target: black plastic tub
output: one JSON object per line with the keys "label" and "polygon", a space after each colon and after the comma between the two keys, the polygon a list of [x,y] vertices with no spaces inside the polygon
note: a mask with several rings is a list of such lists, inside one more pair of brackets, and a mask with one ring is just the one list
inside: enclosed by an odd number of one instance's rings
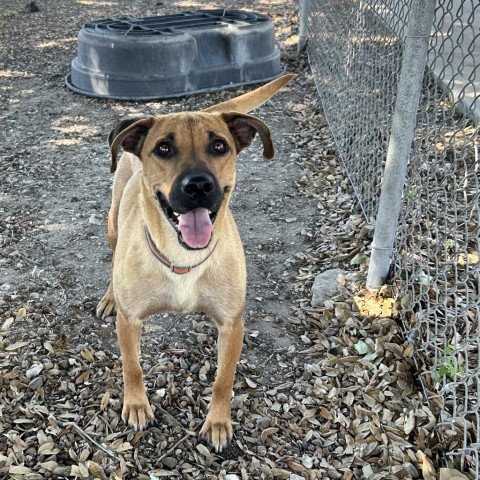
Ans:
{"label": "black plastic tub", "polygon": [[66,77],[67,86],[75,92],[94,97],[134,101],[159,99],[217,90],[270,80],[281,74],[280,53],[275,46],[274,27],[269,17],[258,13],[235,10],[196,10],[172,15],[140,18],[128,17],[105,19],[86,23],[78,35],[77,56],[71,63],[71,74]]}

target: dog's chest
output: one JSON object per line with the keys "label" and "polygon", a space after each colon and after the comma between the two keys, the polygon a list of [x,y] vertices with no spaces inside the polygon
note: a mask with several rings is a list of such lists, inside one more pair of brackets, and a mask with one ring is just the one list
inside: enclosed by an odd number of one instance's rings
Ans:
{"label": "dog's chest", "polygon": [[172,312],[190,312],[195,311],[196,307],[196,297],[193,290],[189,285],[181,284],[180,288],[170,289],[166,292],[166,303],[163,309]]}
{"label": "dog's chest", "polygon": [[155,299],[155,303],[157,303],[157,308],[161,311],[179,313],[196,311],[198,300],[198,275],[192,271],[184,275],[180,275],[169,272],[163,275],[163,280],[157,284]]}

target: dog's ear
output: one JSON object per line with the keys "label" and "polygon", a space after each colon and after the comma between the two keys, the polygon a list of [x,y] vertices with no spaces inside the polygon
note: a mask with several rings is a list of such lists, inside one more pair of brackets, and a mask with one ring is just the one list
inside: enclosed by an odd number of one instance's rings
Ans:
{"label": "dog's ear", "polygon": [[267,159],[272,159],[276,155],[271,137],[270,131],[267,125],[257,118],[250,115],[234,112],[227,113],[221,114],[222,118],[226,123],[235,141],[237,149],[237,153],[249,146],[252,142],[257,132],[258,132],[263,143],[263,156]]}
{"label": "dog's ear", "polygon": [[274,95],[285,85],[293,79],[297,75],[293,74],[286,74],[252,91],[232,99],[205,109],[203,111],[212,113],[229,112],[233,111],[243,113],[247,113],[251,111],[264,103]]}
{"label": "dog's ear", "polygon": [[153,117],[137,117],[135,118],[131,118],[120,121],[109,134],[108,141],[111,153],[111,165],[110,169],[111,173],[115,172],[117,165],[117,158],[120,148],[124,148],[124,151],[132,153],[138,156],[141,150],[144,140],[153,121]]}

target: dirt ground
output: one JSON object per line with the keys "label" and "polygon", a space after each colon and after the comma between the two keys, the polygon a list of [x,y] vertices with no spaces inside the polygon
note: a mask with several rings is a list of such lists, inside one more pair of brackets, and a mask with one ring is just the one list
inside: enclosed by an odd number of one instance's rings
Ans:
{"label": "dirt ground", "polygon": [[[356,208],[324,119],[305,57],[296,55],[297,7],[288,1],[208,3],[204,2],[139,0],[135,1],[37,0],[39,11],[5,0],[0,0],[0,451],[0,478],[134,478],[154,480],[161,477],[207,479],[306,478],[343,479],[418,478],[422,469],[419,454],[438,460],[442,444],[432,431],[436,416],[425,406],[412,375],[412,353],[391,316],[391,308],[361,311],[369,301],[359,289],[364,267],[354,260],[365,250],[367,230]],[[299,74],[295,81],[255,113],[272,128],[277,154],[275,161],[264,161],[258,141],[238,159],[238,181],[232,207],[245,246],[248,272],[245,344],[237,375],[233,412],[235,437],[231,447],[218,456],[196,438],[206,412],[215,366],[215,330],[208,320],[198,315],[155,317],[146,322],[142,350],[145,379],[156,416],[154,425],[138,434],[125,427],[121,419],[121,366],[112,317],[103,322],[93,312],[107,285],[111,258],[106,239],[106,222],[112,183],[106,137],[115,123],[126,116],[200,109],[244,92],[240,90],[148,103],[123,103],[93,99],[70,92],[63,83],[76,52],[76,34],[87,20],[122,15],[143,16],[228,5],[267,13],[273,18],[286,70]],[[338,267],[357,272],[358,282],[347,278],[335,298],[316,308],[310,308],[310,287],[316,273]]]}

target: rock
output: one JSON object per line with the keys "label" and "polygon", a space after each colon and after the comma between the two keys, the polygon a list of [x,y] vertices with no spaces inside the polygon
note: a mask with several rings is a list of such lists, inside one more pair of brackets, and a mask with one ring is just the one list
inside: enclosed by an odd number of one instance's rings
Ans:
{"label": "rock", "polygon": [[288,403],[288,397],[287,395],[283,393],[279,393],[277,397],[277,401],[281,403]]}
{"label": "rock", "polygon": [[176,459],[172,457],[166,457],[161,460],[163,465],[167,468],[169,469],[173,469],[177,466],[178,462],[177,459]]}
{"label": "rock", "polygon": [[43,369],[44,368],[42,364],[37,364],[33,365],[26,371],[26,375],[27,379],[31,379],[38,376]]}
{"label": "rock", "polygon": [[53,475],[57,475],[61,477],[67,477],[71,476],[71,472],[72,468],[71,466],[57,466],[52,472]]}
{"label": "rock", "polygon": [[44,361],[43,365],[45,370],[50,370],[54,367],[53,363],[48,360]]}
{"label": "rock", "polygon": [[271,426],[271,422],[270,418],[266,417],[260,417],[257,421],[257,423],[260,427],[264,429],[269,427]]}
{"label": "rock", "polygon": [[339,275],[345,276],[349,272],[339,269],[333,269],[320,273],[315,279],[312,288],[312,299],[311,303],[312,307],[323,305],[324,301],[338,293],[338,287],[340,284],[339,279]]}
{"label": "rock", "polygon": [[98,219],[95,215],[96,214],[92,214],[91,216],[90,214],[89,220],[88,220],[90,224],[97,225],[102,225],[102,221]]}
{"label": "rock", "polygon": [[35,1],[30,1],[26,3],[24,8],[26,12],[31,13],[39,12],[41,10]]}
{"label": "rock", "polygon": [[440,471],[440,480],[466,480],[469,478],[465,475],[455,470],[448,468],[441,468]]}
{"label": "rock", "polygon": [[288,63],[293,63],[297,62],[299,57],[297,52],[291,51],[283,51],[281,55],[281,58],[283,62]]}
{"label": "rock", "polygon": [[195,363],[190,366],[190,372],[194,374],[198,373],[200,371],[201,367],[202,366],[198,363]]}
{"label": "rock", "polygon": [[35,378],[27,385],[32,389],[37,389],[35,388],[39,387],[43,386],[44,381],[43,377],[40,376]]}
{"label": "rock", "polygon": [[58,362],[59,368],[63,370],[68,370],[70,368],[70,364],[69,364],[68,360],[65,359]]}
{"label": "rock", "polygon": [[156,382],[157,387],[161,387],[160,388],[165,386],[167,382],[165,375],[161,374],[160,373],[157,377]]}

